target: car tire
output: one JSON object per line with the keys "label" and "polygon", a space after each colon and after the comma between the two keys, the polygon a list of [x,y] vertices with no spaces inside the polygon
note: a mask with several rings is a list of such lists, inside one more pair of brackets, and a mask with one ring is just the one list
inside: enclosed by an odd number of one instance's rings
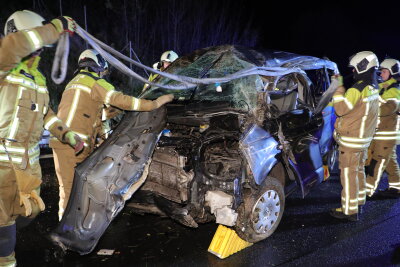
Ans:
{"label": "car tire", "polygon": [[270,236],[277,228],[281,220],[285,204],[285,196],[282,184],[275,177],[268,176],[257,190],[251,189],[246,189],[243,193],[243,202],[238,209],[238,218],[235,227],[237,234],[243,239],[249,242],[254,243],[262,240]]}

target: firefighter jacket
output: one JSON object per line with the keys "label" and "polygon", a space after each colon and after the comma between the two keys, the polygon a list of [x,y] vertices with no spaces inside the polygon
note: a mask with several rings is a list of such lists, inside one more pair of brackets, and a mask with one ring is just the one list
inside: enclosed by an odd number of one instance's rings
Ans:
{"label": "firefighter jacket", "polygon": [[[148,81],[151,82],[155,82],[156,78],[158,78],[160,75],[156,73],[151,73],[149,76]],[[145,83],[143,87],[142,92],[143,92],[149,88],[151,84]],[[163,71],[167,68],[162,67],[158,70],[161,71]]]}
{"label": "firefighter jacket", "polygon": [[380,87],[379,119],[378,120],[377,130],[374,137],[375,140],[395,140],[400,141],[400,121],[398,113],[400,109],[400,83],[392,78],[387,81],[379,85]]}
{"label": "firefighter jacket", "polygon": [[[96,137],[101,129],[102,117],[102,109],[108,106],[113,106],[125,110],[148,111],[154,109],[155,101],[140,99],[123,94],[115,90],[114,86],[109,83],[104,79],[100,78],[98,74],[85,70],[81,70],[69,83],[66,87],[59,105],[58,116],[69,127],[77,134],[81,137],[90,153],[94,146]],[[65,145],[52,138],[49,145],[54,148],[63,148]]]}
{"label": "firefighter jacket", "polygon": [[342,150],[361,151],[368,148],[374,135],[378,117],[379,95],[379,89],[363,81],[359,81],[346,91],[345,91],[344,87],[339,87],[333,97],[333,102],[336,113],[338,117],[335,123],[335,129],[334,136],[339,145]]}
{"label": "firefighter jacket", "polygon": [[5,146],[0,145],[0,165],[10,165],[8,155],[17,166],[24,170],[28,163],[33,164],[38,162],[40,152],[39,147],[39,143],[44,127],[60,140],[69,129],[55,115],[49,106],[49,94],[46,85],[46,79],[40,72],[37,67],[40,60],[39,56],[28,56],[45,45],[54,43],[58,40],[59,34],[53,25],[48,24],[28,30],[24,30],[14,33],[9,34],[0,40],[0,138],[6,139]]}

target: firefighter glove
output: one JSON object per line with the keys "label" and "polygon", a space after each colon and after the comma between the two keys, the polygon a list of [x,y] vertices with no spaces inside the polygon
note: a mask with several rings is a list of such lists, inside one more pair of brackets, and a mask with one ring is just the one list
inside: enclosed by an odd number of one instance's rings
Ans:
{"label": "firefighter glove", "polygon": [[343,75],[342,77],[339,73],[338,75],[335,75],[331,77],[331,81],[335,80],[333,79],[337,80],[338,84],[338,88],[339,87],[343,86]]}
{"label": "firefighter glove", "polygon": [[45,209],[45,205],[43,201],[38,194],[36,190],[40,187],[41,179],[28,173],[25,171],[14,167],[14,171],[17,183],[20,200],[20,206],[24,206],[25,210],[25,214],[27,217],[31,215],[33,211],[37,212],[37,208],[39,208],[41,212]]}
{"label": "firefighter glove", "polygon": [[174,95],[172,94],[167,94],[169,95],[164,95],[159,97],[155,100],[156,104],[156,108],[158,108],[167,103],[172,101],[174,99]]}
{"label": "firefighter glove", "polygon": [[20,202],[20,206],[24,206],[25,208],[25,213],[26,217],[29,217],[32,213],[32,206],[31,201],[34,202],[35,205],[37,205],[41,212],[42,211],[45,209],[45,205],[43,201],[37,193],[37,192],[33,190],[31,193],[19,192]]}
{"label": "firefighter glove", "polygon": [[67,32],[72,36],[74,32],[75,32],[77,28],[76,23],[71,17],[65,16],[61,16],[57,18],[52,20],[51,22],[55,27],[57,31],[61,34],[65,32]]}
{"label": "firefighter glove", "polygon": [[80,137],[75,132],[71,131],[70,131],[66,133],[64,137],[64,141],[73,147],[75,151],[75,154],[79,154],[83,149],[84,147],[84,143]]}

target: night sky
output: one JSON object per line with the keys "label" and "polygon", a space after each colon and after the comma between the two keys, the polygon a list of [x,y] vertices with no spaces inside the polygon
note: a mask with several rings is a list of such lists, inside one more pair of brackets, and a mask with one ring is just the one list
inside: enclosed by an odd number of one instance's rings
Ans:
{"label": "night sky", "polygon": [[[251,1],[204,0],[200,1],[182,0],[117,0],[113,1],[71,0],[33,0],[29,1],[12,1],[0,10],[1,28],[9,14],[18,9],[30,9],[42,14],[47,19],[60,15],[60,2],[64,14],[75,18],[80,25],[84,25],[83,6],[87,8],[88,31],[121,51],[127,40],[134,40],[136,51],[146,64],[151,66],[164,50],[173,49],[182,55],[198,48],[231,42],[247,46],[280,50],[320,57],[325,56],[338,63],[339,69],[344,75],[351,72],[347,65],[349,56],[359,51],[370,50],[376,53],[381,62],[386,55],[400,59],[399,11],[394,6],[395,1],[380,1],[372,5],[358,1],[339,2],[335,1],[322,1],[310,3],[303,1]],[[228,25],[220,31],[215,30],[220,23]],[[125,5],[127,19],[123,19]],[[175,18],[177,25],[170,25]]]}

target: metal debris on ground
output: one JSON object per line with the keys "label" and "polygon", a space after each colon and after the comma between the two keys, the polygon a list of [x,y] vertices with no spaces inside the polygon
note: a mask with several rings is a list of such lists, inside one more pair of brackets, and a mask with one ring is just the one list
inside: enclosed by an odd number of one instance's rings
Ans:
{"label": "metal debris on ground", "polygon": [[113,255],[115,250],[111,249],[100,249],[97,253],[97,255]]}

